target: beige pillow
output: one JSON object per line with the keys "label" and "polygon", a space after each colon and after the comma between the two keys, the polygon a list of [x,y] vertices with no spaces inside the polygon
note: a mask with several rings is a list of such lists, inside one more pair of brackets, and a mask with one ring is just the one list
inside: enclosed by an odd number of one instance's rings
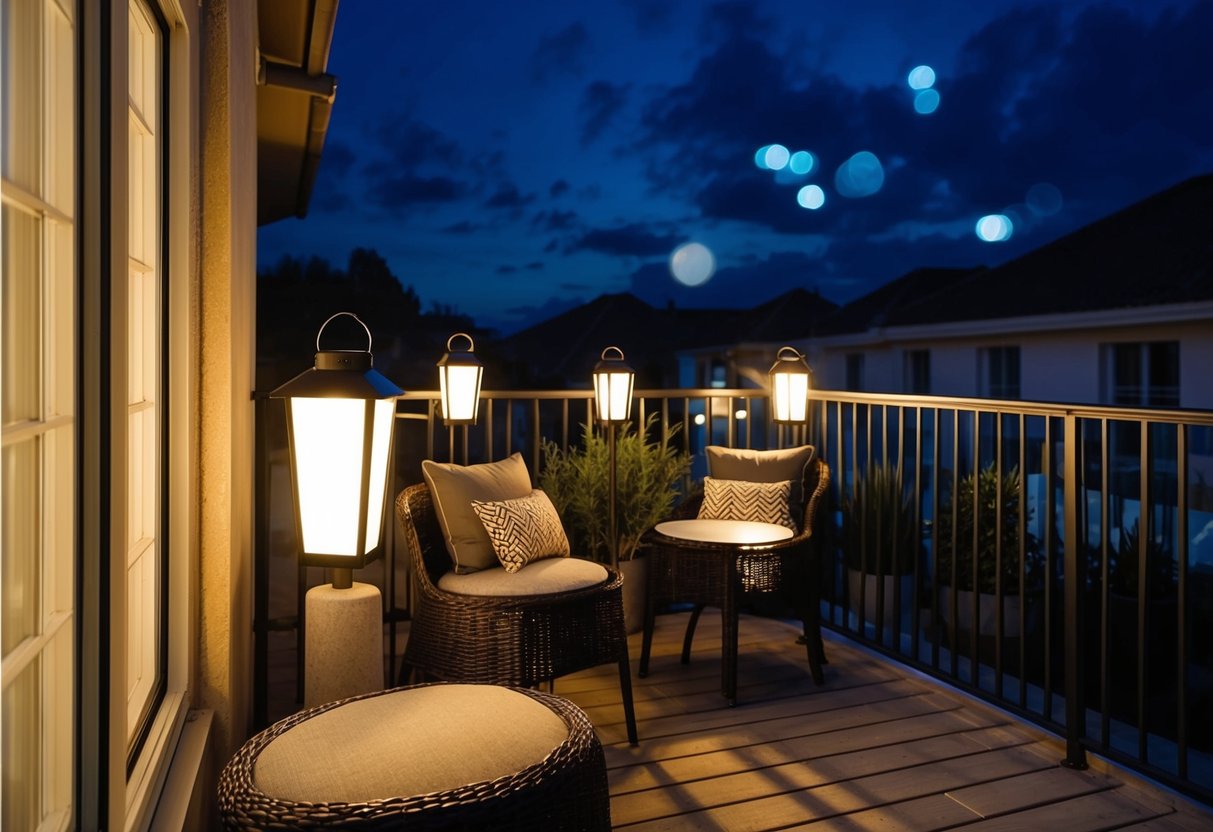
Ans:
{"label": "beige pillow", "polygon": [[804,479],[807,467],[814,457],[815,449],[810,444],[791,448],[771,450],[732,449],[721,446],[709,446],[705,449],[708,463],[708,472],[713,478],[765,483],[791,481],[790,510],[794,518],[802,516],[806,495],[804,491]]}
{"label": "beige pillow", "polygon": [[795,533],[800,530],[789,509],[789,496],[792,486],[792,481],[769,483],[721,479],[709,476],[704,478],[704,498],[697,516],[701,519],[738,520],[770,523],[788,527]]}
{"label": "beige pillow", "polygon": [[530,495],[532,488],[530,477],[521,454],[516,452],[508,458],[497,462],[464,466],[427,460],[422,463],[423,474],[432,494],[440,525],[456,572],[465,573],[497,566],[498,561],[488,534],[472,506],[473,501],[492,501],[514,499]]}
{"label": "beige pillow", "polygon": [[515,573],[528,563],[550,557],[569,557],[570,545],[556,510],[545,492],[535,488],[527,497],[496,501],[473,501],[472,506],[488,535],[497,558],[507,572]]}

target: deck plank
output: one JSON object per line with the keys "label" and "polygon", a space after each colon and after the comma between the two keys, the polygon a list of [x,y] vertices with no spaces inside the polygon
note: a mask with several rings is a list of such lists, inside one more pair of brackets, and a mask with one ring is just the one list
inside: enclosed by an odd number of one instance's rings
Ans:
{"label": "deck plank", "polygon": [[782,828],[834,830],[1004,830],[1065,828],[1066,832],[1120,828],[1143,832],[1189,832],[1213,828],[1213,817],[1122,772],[1078,772],[1059,767],[1060,747],[1037,729],[840,640],[828,642],[825,684],[817,686],[809,677],[803,645],[795,644],[798,628],[776,620],[743,617],[737,708],[728,707],[720,693],[719,615],[709,609],[702,618],[689,665],[678,661],[686,613],[659,617],[649,676],[636,679],[639,636],[630,637],[634,692],[641,743],[635,749],[627,744],[616,667],[607,665],[560,679],[555,691],[579,704],[592,719],[605,748],[614,827],[632,830],[760,830]]}

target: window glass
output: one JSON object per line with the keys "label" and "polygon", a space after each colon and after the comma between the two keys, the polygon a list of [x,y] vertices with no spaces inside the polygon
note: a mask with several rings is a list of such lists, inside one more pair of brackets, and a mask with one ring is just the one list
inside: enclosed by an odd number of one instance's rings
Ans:
{"label": "window glass", "polygon": [[41,341],[40,310],[40,223],[37,217],[6,203],[2,213],[3,279],[3,424],[8,425],[40,417],[39,387]]}

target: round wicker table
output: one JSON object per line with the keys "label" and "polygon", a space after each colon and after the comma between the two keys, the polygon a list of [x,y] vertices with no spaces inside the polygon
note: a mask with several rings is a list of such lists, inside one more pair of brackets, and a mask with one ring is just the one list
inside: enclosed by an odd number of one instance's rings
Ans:
{"label": "round wicker table", "polygon": [[359,696],[307,709],[276,723],[249,740],[225,767],[220,779],[218,794],[222,823],[227,830],[382,829],[609,830],[611,825],[603,750],[585,713],[565,699],[531,690],[490,685],[436,684],[413,686]]}

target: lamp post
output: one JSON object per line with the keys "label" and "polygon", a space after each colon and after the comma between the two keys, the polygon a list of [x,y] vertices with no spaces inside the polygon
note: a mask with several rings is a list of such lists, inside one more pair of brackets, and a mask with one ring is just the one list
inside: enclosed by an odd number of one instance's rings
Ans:
{"label": "lamp post", "polygon": [[[317,333],[314,366],[271,392],[271,397],[285,398],[297,537],[301,564],[332,569],[332,584],[313,587],[307,594],[304,612],[306,623],[305,704],[312,705],[383,687],[382,615],[379,589],[373,585],[353,582],[352,572],[378,556],[388,481],[396,397],[404,391],[373,369],[371,333],[355,314],[341,311],[327,319]],[[322,350],[321,337],[328,324],[341,316],[352,317],[368,336],[366,351]]]}
{"label": "lamp post", "polygon": [[[483,372],[483,364],[474,353],[474,342],[470,335],[457,332],[448,339],[445,353],[438,364],[442,414],[444,422],[450,430],[450,457],[454,459],[454,425],[463,425],[464,455],[465,463],[468,455],[467,444],[467,426],[475,424],[478,416],[479,396]],[[460,338],[465,339],[468,346],[463,350],[455,350],[452,345]]]}
{"label": "lamp post", "polygon": [[780,425],[806,425],[808,418],[808,397],[811,386],[811,371],[805,360],[804,355],[791,346],[784,346],[778,350],[776,360],[769,372],[773,421]]}
{"label": "lamp post", "polygon": [[616,517],[616,430],[618,425],[629,421],[633,396],[634,370],[625,362],[623,350],[615,346],[609,346],[603,350],[593,372],[596,418],[608,427],[609,467],[608,521],[610,533],[609,544],[612,568],[618,568],[618,541]]}

